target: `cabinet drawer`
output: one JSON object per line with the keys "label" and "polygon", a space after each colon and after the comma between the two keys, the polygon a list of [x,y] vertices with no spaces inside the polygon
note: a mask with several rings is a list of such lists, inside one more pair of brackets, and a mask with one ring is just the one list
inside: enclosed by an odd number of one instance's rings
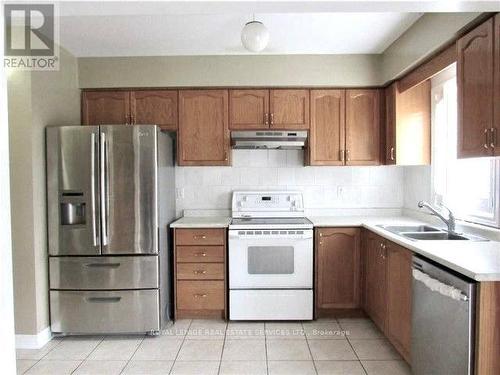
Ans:
{"label": "cabinet drawer", "polygon": [[160,329],[159,314],[159,295],[158,290],[128,290],[126,291],[50,291],[50,306],[51,326],[52,332],[63,333],[93,334],[114,333],[141,333]]}
{"label": "cabinet drawer", "polygon": [[225,239],[225,229],[201,229],[177,229],[175,233],[177,245],[224,245]]}
{"label": "cabinet drawer", "polygon": [[224,281],[177,281],[177,310],[224,310]]}
{"label": "cabinet drawer", "polygon": [[177,266],[177,280],[224,280],[224,263],[178,263]]}
{"label": "cabinet drawer", "polygon": [[177,263],[187,262],[204,263],[210,262],[214,263],[219,262],[224,262],[224,246],[176,246]]}
{"label": "cabinet drawer", "polygon": [[98,256],[100,257],[50,257],[49,263],[50,271],[50,289],[136,289],[159,288],[159,283],[158,256],[129,256],[107,257]]}

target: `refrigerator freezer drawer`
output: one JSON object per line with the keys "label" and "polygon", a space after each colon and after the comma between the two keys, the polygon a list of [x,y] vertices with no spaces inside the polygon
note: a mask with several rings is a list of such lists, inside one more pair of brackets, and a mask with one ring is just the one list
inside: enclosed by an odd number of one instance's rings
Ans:
{"label": "refrigerator freezer drawer", "polygon": [[160,330],[159,313],[159,295],[158,290],[128,290],[126,291],[50,291],[51,331],[57,333],[85,334],[124,333],[141,333]]}
{"label": "refrigerator freezer drawer", "polygon": [[159,283],[158,256],[129,256],[107,257],[99,256],[101,257],[51,257],[49,262],[50,280],[50,289],[101,289],[105,290],[114,289],[153,289],[159,287]]}

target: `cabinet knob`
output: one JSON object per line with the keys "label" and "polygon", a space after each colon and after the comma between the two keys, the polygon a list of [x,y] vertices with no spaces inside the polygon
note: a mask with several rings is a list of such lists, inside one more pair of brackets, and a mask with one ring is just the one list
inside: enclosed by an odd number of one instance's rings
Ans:
{"label": "cabinet knob", "polygon": [[394,155],[394,147],[391,147],[390,150],[390,160],[394,161],[395,160]]}
{"label": "cabinet knob", "polygon": [[491,138],[490,143],[491,148],[495,148],[496,147],[497,135],[497,129],[493,127],[490,130],[491,134]]}
{"label": "cabinet knob", "polygon": [[196,239],[206,239],[206,235],[194,235],[193,238]]}
{"label": "cabinet knob", "polygon": [[197,257],[201,257],[199,256],[203,257],[206,257],[207,253],[206,252],[203,252],[199,253],[195,253],[194,256]]}
{"label": "cabinet knob", "polygon": [[347,150],[345,152],[346,157],[345,155],[346,161],[348,161],[350,160],[350,152],[351,151]]}
{"label": "cabinet knob", "polygon": [[269,125],[269,113],[265,113],[264,117],[264,121],[265,125]]}
{"label": "cabinet knob", "polygon": [[271,113],[270,116],[270,124],[273,125],[274,123],[274,113]]}
{"label": "cabinet knob", "polygon": [[194,270],[193,273],[197,275],[201,274],[205,274],[208,272],[205,270]]}
{"label": "cabinet knob", "polygon": [[207,294],[193,294],[194,298],[206,298],[207,296]]}

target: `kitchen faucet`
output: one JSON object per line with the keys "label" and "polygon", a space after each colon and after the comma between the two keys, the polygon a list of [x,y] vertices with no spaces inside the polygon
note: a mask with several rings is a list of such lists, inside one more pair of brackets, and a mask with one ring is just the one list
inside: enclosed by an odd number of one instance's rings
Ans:
{"label": "kitchen faucet", "polygon": [[448,211],[448,219],[444,216],[437,210],[428,203],[424,201],[420,201],[418,204],[419,209],[420,208],[426,208],[434,214],[434,215],[438,217],[446,224],[448,228],[448,232],[452,233],[456,233],[455,230],[455,218],[453,214],[449,208],[443,205],[440,206]]}

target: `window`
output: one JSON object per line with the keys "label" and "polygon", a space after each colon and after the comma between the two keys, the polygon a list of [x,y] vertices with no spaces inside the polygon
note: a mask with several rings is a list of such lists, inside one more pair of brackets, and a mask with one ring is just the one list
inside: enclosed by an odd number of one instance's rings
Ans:
{"label": "window", "polygon": [[483,158],[457,159],[457,100],[456,69],[455,64],[432,79],[432,137],[433,141],[432,152],[432,173],[433,199],[435,204],[443,204],[447,206],[462,220],[493,226],[500,227],[499,208],[499,191],[500,161],[494,158]]}

